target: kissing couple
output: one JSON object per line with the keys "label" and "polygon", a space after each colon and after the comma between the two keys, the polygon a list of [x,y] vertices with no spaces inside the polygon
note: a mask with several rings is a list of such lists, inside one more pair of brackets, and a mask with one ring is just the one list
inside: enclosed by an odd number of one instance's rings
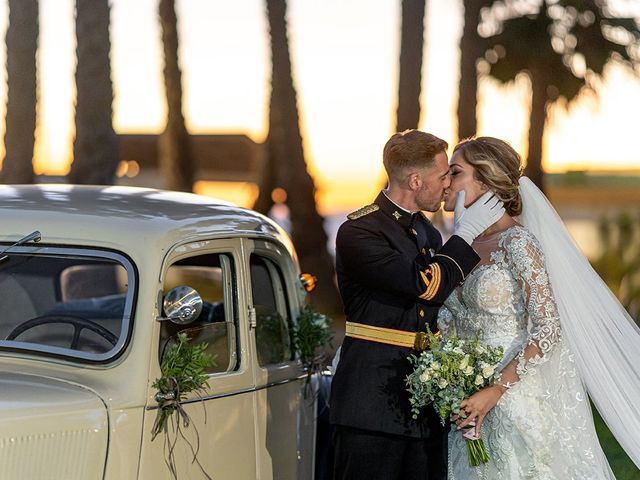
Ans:
{"label": "kissing couple", "polygon": [[[449,161],[446,142],[428,133],[410,129],[392,136],[384,146],[383,161],[389,184],[373,203],[349,215],[339,229],[336,242],[336,269],[347,322],[330,398],[331,423],[335,426],[334,479],[470,480],[475,479],[614,479],[596,435],[589,401],[590,397],[608,426],[634,463],[640,467],[640,411],[633,402],[640,398],[640,330],[576,246],[547,198],[523,173],[521,158],[507,142],[491,137],[470,138],[457,144]],[[483,344],[504,349],[495,382],[461,402],[463,414],[444,427],[434,409],[428,408],[414,421],[405,382],[412,368],[408,356],[425,347],[415,340],[426,330],[469,339],[477,336]],[[491,460],[474,468],[469,465],[462,428],[471,426],[485,444]],[[454,211],[454,232],[446,243],[424,213],[438,211],[444,201],[444,210]]]}

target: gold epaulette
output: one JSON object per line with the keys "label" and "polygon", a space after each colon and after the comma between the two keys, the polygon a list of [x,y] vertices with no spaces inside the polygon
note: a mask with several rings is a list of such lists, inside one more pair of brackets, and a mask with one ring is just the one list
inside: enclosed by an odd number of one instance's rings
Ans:
{"label": "gold epaulette", "polygon": [[379,206],[376,204],[372,204],[365,206],[347,215],[348,220],[354,220],[360,218],[376,211],[379,210]]}

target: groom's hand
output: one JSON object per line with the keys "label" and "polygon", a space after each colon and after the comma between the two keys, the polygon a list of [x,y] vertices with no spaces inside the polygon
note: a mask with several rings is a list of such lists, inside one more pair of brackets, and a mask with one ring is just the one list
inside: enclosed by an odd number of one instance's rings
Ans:
{"label": "groom's hand", "polygon": [[475,421],[475,436],[479,438],[481,426],[488,412],[495,406],[502,395],[507,390],[499,385],[493,385],[484,388],[460,403],[461,410],[466,416],[464,419],[459,416],[455,418],[455,420],[458,430],[462,429]]}
{"label": "groom's hand", "polygon": [[490,191],[485,193],[466,209],[465,204],[466,194],[464,190],[458,191],[454,212],[454,234],[462,238],[469,244],[481,233],[500,219],[505,213],[503,202],[496,197],[494,193]]}

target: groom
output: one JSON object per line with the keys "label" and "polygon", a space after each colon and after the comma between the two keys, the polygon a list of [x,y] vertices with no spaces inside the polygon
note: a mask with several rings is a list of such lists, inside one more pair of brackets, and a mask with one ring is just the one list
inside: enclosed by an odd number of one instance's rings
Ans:
{"label": "groom", "polygon": [[437,331],[437,312],[442,303],[480,260],[470,245],[473,239],[504,213],[501,202],[494,199],[486,203],[477,202],[466,210],[462,219],[457,222],[454,234],[443,246],[441,236],[421,211],[437,211],[450,184],[446,142],[430,134],[416,130],[408,130],[391,136],[384,148],[383,161],[388,178],[388,188],[379,194],[374,203],[352,213],[337,232],[336,265],[339,287],[347,319],[345,337],[331,392],[331,423],[336,425],[334,479],[413,479],[446,479],[446,434],[435,412],[430,407],[415,422],[411,416],[405,379],[410,371],[409,355],[428,347],[418,332]]}

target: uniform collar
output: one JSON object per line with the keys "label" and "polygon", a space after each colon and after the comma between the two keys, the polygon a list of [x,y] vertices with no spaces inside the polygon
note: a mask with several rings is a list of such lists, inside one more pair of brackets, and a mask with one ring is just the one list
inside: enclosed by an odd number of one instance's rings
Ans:
{"label": "uniform collar", "polygon": [[392,218],[405,228],[409,228],[411,224],[414,214],[396,204],[388,198],[384,191],[381,191],[374,203],[377,204],[383,212]]}
{"label": "uniform collar", "polygon": [[392,200],[384,190],[381,193],[392,203],[401,211],[403,211],[408,214],[411,214],[415,213],[401,206]]}

